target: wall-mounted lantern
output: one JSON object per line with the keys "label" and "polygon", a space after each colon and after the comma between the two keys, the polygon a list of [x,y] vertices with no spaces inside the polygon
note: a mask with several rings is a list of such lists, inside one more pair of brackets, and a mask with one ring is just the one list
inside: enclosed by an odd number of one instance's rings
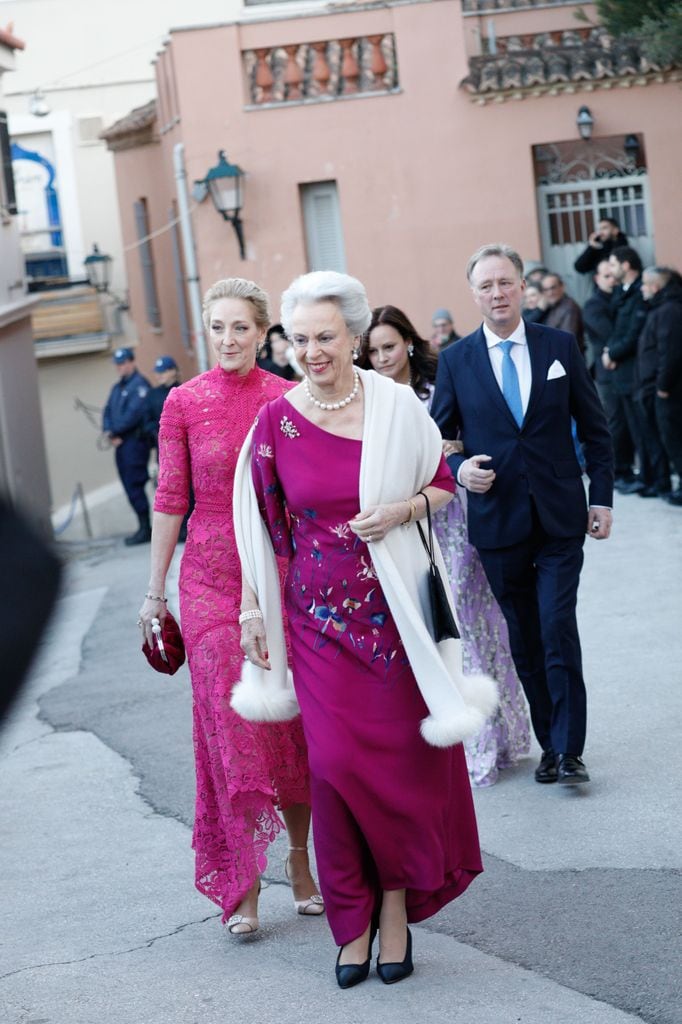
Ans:
{"label": "wall-mounted lantern", "polygon": [[590,110],[587,106],[583,105],[579,109],[577,116],[576,123],[579,133],[582,139],[587,141],[591,139],[595,122]]}
{"label": "wall-mounted lantern", "polygon": [[625,138],[623,148],[629,162],[635,166],[637,166],[637,160],[639,156],[641,147],[636,134],[630,133]]}
{"label": "wall-mounted lantern", "polygon": [[218,163],[208,171],[204,179],[195,182],[195,188],[203,185],[208,190],[216,210],[224,219],[232,224],[238,239],[241,260],[246,258],[243,226],[240,216],[242,205],[242,184],[244,177],[244,172],[236,165],[230,163],[227,159],[224,150],[219,150],[218,155]]}
{"label": "wall-mounted lantern", "polygon": [[95,243],[92,248],[92,252],[84,259],[84,264],[88,280],[91,286],[101,293],[105,293],[109,291],[110,277],[110,266],[112,261],[112,257],[105,253],[101,253],[97,244]]}

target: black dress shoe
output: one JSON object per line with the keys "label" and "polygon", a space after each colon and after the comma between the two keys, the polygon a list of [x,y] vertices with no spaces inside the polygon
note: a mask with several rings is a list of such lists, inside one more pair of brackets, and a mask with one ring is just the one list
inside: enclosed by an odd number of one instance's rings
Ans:
{"label": "black dress shoe", "polygon": [[412,940],[411,933],[408,926],[407,931],[407,941],[405,958],[400,962],[388,963],[382,964],[377,957],[377,973],[383,983],[388,985],[396,983],[407,977],[413,972],[414,968],[412,957]]}
{"label": "black dress shoe", "polygon": [[534,773],[535,780],[539,783],[552,783],[556,782],[558,777],[557,766],[557,756],[551,748],[543,752],[540,762]]}
{"label": "black dress shoe", "polygon": [[640,497],[647,498],[651,498],[658,497],[662,494],[656,486],[651,485],[644,487],[644,489],[637,492]]}
{"label": "black dress shoe", "polygon": [[125,538],[124,542],[126,546],[132,546],[149,543],[151,540],[151,528],[142,526],[133,534]]}
{"label": "black dress shoe", "polygon": [[584,763],[580,757],[568,754],[559,755],[558,768],[558,783],[566,785],[574,785],[589,782],[590,778]]}
{"label": "black dress shoe", "polygon": [[639,480],[637,478],[631,482],[623,485],[618,488],[619,493],[624,494],[633,494],[642,492],[645,488],[645,484]]}
{"label": "black dress shoe", "polygon": [[682,506],[682,487],[668,495],[666,499],[669,504],[676,506]]}
{"label": "black dress shoe", "polygon": [[361,964],[347,964],[341,965],[339,962],[341,954],[345,946],[342,946],[339,951],[335,968],[336,979],[339,987],[343,989],[347,989],[355,986],[366,980],[368,976],[371,963],[371,956],[372,946],[376,933],[376,927],[372,925],[370,932],[368,955],[366,961]]}

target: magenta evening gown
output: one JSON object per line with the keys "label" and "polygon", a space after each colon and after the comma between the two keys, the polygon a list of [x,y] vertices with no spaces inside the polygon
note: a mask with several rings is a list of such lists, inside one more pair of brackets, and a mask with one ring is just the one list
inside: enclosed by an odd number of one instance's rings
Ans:
{"label": "magenta evening gown", "polygon": [[266,865],[265,850],[283,826],[276,809],[310,801],[306,746],[300,721],[273,725],[246,723],[229,705],[231,688],[238,679],[243,661],[238,622],[241,593],[241,574],[232,520],[232,489],[238,454],[256,415],[265,402],[287,390],[291,384],[258,368],[241,377],[217,367],[172,390],[164,404],[159,433],[160,473],[154,508],[159,512],[183,516],[187,509],[190,475],[196,502],[189,524],[180,573],[180,613],[193,690],[193,729],[197,784],[193,847],[196,855],[196,887],[223,909],[223,920],[227,920]]}
{"label": "magenta evening gown", "polygon": [[[321,889],[335,941],[341,946],[360,935],[378,909],[381,890],[406,889],[408,921],[421,921],[461,894],[482,868],[470,786],[462,746],[439,748],[428,746],[419,733],[419,723],[428,714],[372,566],[370,549],[353,534],[347,523],[359,510],[359,476],[362,441],[336,436],[311,423],[283,397],[268,404],[259,415],[253,442],[252,473],[261,511],[277,552],[291,559],[284,592],[291,637],[293,677],[308,746],[316,856]],[[433,484],[452,491],[454,481],[443,459]]]}

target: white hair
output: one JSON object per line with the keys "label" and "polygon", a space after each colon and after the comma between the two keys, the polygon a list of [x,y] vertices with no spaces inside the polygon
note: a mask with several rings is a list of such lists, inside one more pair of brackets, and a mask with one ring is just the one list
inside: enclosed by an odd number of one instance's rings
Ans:
{"label": "white hair", "polygon": [[371,322],[371,312],[365,289],[360,281],[351,276],[333,271],[315,271],[297,277],[282,295],[280,320],[288,337],[291,333],[293,313],[297,305],[331,301],[337,305],[347,327],[353,336],[359,336],[365,333]]}

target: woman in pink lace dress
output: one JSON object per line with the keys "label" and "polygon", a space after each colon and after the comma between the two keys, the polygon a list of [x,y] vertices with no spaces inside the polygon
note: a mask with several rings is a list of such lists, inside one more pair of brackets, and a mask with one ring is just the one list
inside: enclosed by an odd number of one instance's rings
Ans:
{"label": "woman in pink lace dress", "polygon": [[[465,504],[466,493],[462,487],[456,489],[454,500],[434,516],[434,528],[447,566],[462,636],[463,667],[468,674],[487,674],[498,682],[499,706],[480,731],[463,742],[471,783],[479,788],[496,783],[500,771],[517,763],[530,750],[530,726],[524,695],[512,659],[505,620],[490,588],[477,551],[468,541]],[[363,354],[369,367],[399,383],[410,384],[421,399],[430,407],[437,360],[430,351],[428,342],[420,337],[406,315],[398,308],[389,305],[373,309],[371,324],[363,346]]]}
{"label": "woman in pink lace dress", "polygon": [[193,723],[197,788],[193,846],[196,855],[196,888],[221,907],[231,935],[250,934],[258,929],[259,876],[265,869],[267,847],[281,830],[280,809],[286,823],[290,845],[285,870],[291,882],[297,913],[315,915],[323,912],[323,904],[309,870],[307,848],[310,815],[307,752],[300,721],[265,725],[244,722],[230,707],[230,693],[243,664],[239,619],[241,580],[232,516],[232,489],[237,456],[260,407],[292,387],[289,383],[256,367],[257,347],[262,343],[269,320],[267,295],[252,282],[233,278],[215,283],[204,298],[204,322],[219,365],[170,392],[163,408],[159,434],[159,484],[155,500],[149,588],[139,615],[148,643],[152,640],[151,619],[165,617],[165,581],[193,484],[196,505],[190,520],[180,575],[180,613],[193,690]]}

